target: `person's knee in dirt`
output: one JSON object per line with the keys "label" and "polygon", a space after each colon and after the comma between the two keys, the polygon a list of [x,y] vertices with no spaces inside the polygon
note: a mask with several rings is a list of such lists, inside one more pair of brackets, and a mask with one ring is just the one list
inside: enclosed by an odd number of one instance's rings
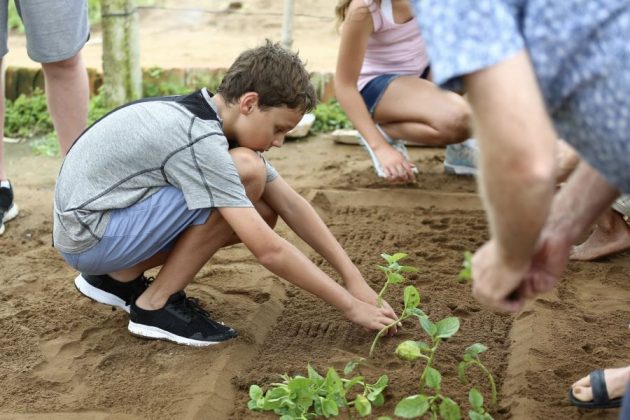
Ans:
{"label": "person's knee in dirt", "polygon": [[571,403],[579,408],[593,409],[610,408],[620,407],[622,398],[627,387],[630,383],[630,366],[600,370],[599,369],[594,371],[572,384],[569,393],[569,398]]}

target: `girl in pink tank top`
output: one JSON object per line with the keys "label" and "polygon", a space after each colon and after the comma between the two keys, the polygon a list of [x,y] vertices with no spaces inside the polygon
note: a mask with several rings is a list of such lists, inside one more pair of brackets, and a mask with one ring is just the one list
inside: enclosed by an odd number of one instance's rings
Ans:
{"label": "girl in pink tank top", "polygon": [[391,139],[403,139],[408,143],[439,146],[462,142],[470,136],[469,112],[467,104],[459,95],[438,89],[429,79],[429,61],[420,31],[408,0],[341,0],[335,10],[341,26],[341,39],[335,75],[335,94],[338,101],[361,136],[361,141],[371,155],[377,174],[392,182],[415,182],[415,167],[407,158],[402,143],[396,144]]}

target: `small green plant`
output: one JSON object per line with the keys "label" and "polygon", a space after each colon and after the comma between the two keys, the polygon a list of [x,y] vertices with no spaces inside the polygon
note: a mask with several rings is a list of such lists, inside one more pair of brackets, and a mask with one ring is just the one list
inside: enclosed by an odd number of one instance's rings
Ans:
{"label": "small green plant", "polygon": [[[467,368],[471,366],[476,366],[480,368],[487,378],[491,389],[492,405],[495,406],[497,401],[497,394],[496,385],[492,374],[482,362],[479,358],[479,355],[487,350],[486,346],[480,343],[475,343],[467,348],[463,357],[463,359],[458,366],[458,377],[463,384],[468,384],[467,378],[465,373]],[[471,389],[477,391],[473,388]]]}
{"label": "small green plant", "polygon": [[[307,377],[282,375],[283,382],[279,383],[273,383],[265,393],[259,385],[250,385],[248,408],[254,411],[272,411],[280,416],[280,420],[296,420],[308,419],[318,416],[331,417],[339,415],[342,410],[346,410],[349,418],[355,410],[361,417],[370,415],[372,411],[372,406],[381,406],[384,402],[383,390],[388,386],[388,377],[383,375],[373,384],[366,383],[364,376],[359,375],[348,379],[341,378],[334,368],[329,368],[325,377],[321,375],[309,365]],[[357,367],[360,362],[350,362],[344,370],[344,374],[348,375]]]}
{"label": "small green plant", "polygon": [[481,393],[474,388],[471,388],[469,392],[469,401],[473,410],[469,410],[469,418],[472,420],[492,420],[493,418],[490,414],[485,411],[484,406],[484,399]]}
{"label": "small green plant", "polygon": [[[442,375],[433,365],[439,345],[444,339],[452,337],[459,329],[460,325],[458,317],[448,317],[434,323],[425,315],[417,315],[422,328],[431,338],[431,345],[423,341],[406,341],[398,345],[395,354],[403,360],[412,361],[423,359],[427,361],[420,377],[420,393],[406,398],[398,403],[395,410],[396,415],[405,418],[415,418],[430,412],[432,418],[440,417],[447,419],[457,419],[461,417],[459,405],[450,398],[444,395],[441,387]],[[433,390],[433,395],[426,395],[422,392],[426,386]]]}
{"label": "small green plant", "polygon": [[[387,265],[381,266],[376,266],[386,275],[386,281],[379,293],[377,299],[377,306],[382,307],[382,297],[390,284],[402,284],[405,280],[404,273],[414,273],[420,271],[416,268],[411,266],[405,266],[398,263],[409,255],[400,252],[392,255],[383,253],[381,256],[387,263]],[[387,326],[380,330],[375,337],[371,346],[369,354],[371,358],[378,341],[388,329],[408,318],[414,314],[419,302],[419,292],[412,286],[405,289],[404,296],[404,309],[398,321]]]}
{"label": "small green plant", "polygon": [[473,254],[469,251],[464,251],[464,260],[462,264],[462,268],[458,275],[458,279],[460,283],[470,283],[472,280],[472,260]]}
{"label": "small green plant", "polygon": [[318,104],[314,111],[315,117],[316,118],[310,131],[314,133],[330,132],[339,129],[352,128],[352,125],[348,118],[337,101],[333,100],[326,103],[322,103]]}

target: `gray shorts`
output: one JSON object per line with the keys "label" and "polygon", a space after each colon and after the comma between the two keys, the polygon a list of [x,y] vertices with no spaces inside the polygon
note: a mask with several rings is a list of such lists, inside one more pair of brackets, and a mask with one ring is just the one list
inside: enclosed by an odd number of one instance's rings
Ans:
{"label": "gray shorts", "polygon": [[[49,63],[56,62],[71,58],[77,54],[88,40],[89,36],[88,5],[86,0],[28,0],[24,1],[14,0],[24,26],[27,40],[27,53],[32,60],[41,63]],[[0,57],[4,57],[8,51],[7,41],[8,37],[7,22],[9,0],[0,0]]]}
{"label": "gray shorts", "polygon": [[128,208],[113,210],[104,235],[96,245],[84,252],[77,254],[70,254],[61,252],[62,257],[75,269],[83,273],[97,275],[106,274],[128,268],[148,259],[161,251],[170,250],[181,233],[190,226],[205,223],[213,210],[208,208],[203,209],[189,210],[181,190],[174,187],[164,187],[154,194],[142,201]]}

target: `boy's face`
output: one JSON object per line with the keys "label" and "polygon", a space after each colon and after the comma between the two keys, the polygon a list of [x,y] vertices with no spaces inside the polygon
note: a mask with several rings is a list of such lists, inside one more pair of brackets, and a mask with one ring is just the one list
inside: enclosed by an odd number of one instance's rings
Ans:
{"label": "boy's face", "polygon": [[[234,135],[239,145],[253,150],[263,152],[268,150],[272,147],[282,147],[286,133],[295,127],[301,119],[303,115],[303,112],[285,107],[272,107],[261,110],[258,105],[258,95],[255,93],[247,93],[242,97],[239,105],[240,115],[234,127]],[[252,95],[249,99],[245,96]]]}

